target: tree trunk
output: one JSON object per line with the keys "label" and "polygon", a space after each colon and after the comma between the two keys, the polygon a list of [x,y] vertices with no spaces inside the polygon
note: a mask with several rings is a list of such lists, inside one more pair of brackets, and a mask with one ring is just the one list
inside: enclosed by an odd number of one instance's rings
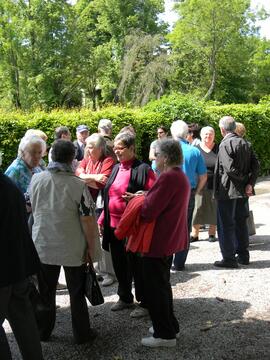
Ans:
{"label": "tree trunk", "polygon": [[20,93],[19,74],[19,70],[17,64],[17,57],[13,50],[11,48],[10,59],[11,69],[10,74],[12,87],[11,92],[12,90],[12,102],[17,110],[21,108]]}
{"label": "tree trunk", "polygon": [[210,100],[215,89],[216,83],[216,67],[214,66],[212,74],[211,84],[207,92],[204,97],[205,100]]}

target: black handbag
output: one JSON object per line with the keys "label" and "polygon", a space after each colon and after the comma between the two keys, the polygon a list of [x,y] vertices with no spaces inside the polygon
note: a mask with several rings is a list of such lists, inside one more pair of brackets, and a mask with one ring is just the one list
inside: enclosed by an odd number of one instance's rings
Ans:
{"label": "black handbag", "polygon": [[87,265],[86,272],[85,283],[84,292],[86,297],[93,306],[99,305],[104,303],[104,298],[101,291],[99,284],[97,280],[95,271],[91,265]]}

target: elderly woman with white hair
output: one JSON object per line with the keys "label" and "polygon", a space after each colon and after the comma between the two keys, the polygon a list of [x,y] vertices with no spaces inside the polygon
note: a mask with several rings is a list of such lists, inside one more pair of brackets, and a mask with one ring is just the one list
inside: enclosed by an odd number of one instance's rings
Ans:
{"label": "elderly woman with white hair", "polygon": [[27,135],[22,138],[19,145],[18,150],[18,156],[6,170],[5,174],[13,180],[20,190],[24,195],[26,194],[33,174],[40,172],[43,170],[40,166],[40,162],[42,158],[46,151],[46,143],[40,136],[34,135]]}
{"label": "elderly woman with white hair", "polygon": [[189,242],[194,242],[199,240],[199,234],[200,224],[209,224],[209,228],[208,232],[209,236],[209,241],[212,242],[216,241],[216,236],[215,238],[216,230],[217,219],[216,212],[216,201],[213,197],[213,181],[215,165],[217,157],[218,149],[218,145],[214,143],[215,137],[215,132],[213,128],[208,126],[202,128],[200,133],[201,141],[197,147],[200,151],[205,161],[205,164],[207,168],[207,182],[200,194],[195,194],[195,206],[193,216],[193,224],[191,237]]}
{"label": "elderly woman with white hair", "polygon": [[[106,139],[100,134],[95,133],[86,139],[85,156],[76,170],[76,175],[83,179],[87,185],[92,197],[96,204],[96,214],[98,218],[103,210],[103,190],[110,174],[115,163],[115,160],[107,149]],[[104,251],[98,265],[97,271],[103,276],[102,286],[110,286],[115,280],[111,257],[110,253]]]}
{"label": "elderly woman with white hair", "polygon": [[174,253],[176,253],[187,248],[189,236],[187,222],[187,213],[190,194],[190,186],[188,180],[180,166],[183,162],[183,155],[179,142],[171,139],[165,139],[158,141],[156,149],[156,165],[160,173],[159,177],[153,186],[146,195],[141,211],[141,218],[143,222],[149,223],[155,220],[155,224],[151,240],[149,251],[144,253],[142,257],[142,271],[145,295],[148,306],[150,317],[153,325],[149,330],[150,336],[143,338],[141,342],[143,346],[152,347],[172,347],[176,345],[176,338],[179,338],[179,324],[174,314],[173,307],[173,296],[170,281],[170,270]]}

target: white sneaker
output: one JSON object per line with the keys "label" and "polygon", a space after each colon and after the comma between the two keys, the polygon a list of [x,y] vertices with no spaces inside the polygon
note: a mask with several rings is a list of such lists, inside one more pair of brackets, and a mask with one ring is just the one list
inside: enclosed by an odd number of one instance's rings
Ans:
{"label": "white sneaker", "polygon": [[141,343],[143,346],[155,348],[156,347],[172,347],[176,346],[176,339],[167,339],[155,338],[152,336],[150,337],[142,338]]}
{"label": "white sneaker", "polygon": [[139,318],[144,317],[149,315],[148,309],[138,306],[139,307],[137,307],[130,313],[130,317],[135,318]]}
{"label": "white sneaker", "polygon": [[[153,335],[154,333],[154,331],[153,326],[151,326],[148,331],[149,331],[149,333]],[[180,332],[176,333],[176,338],[179,339],[180,337]]]}
{"label": "white sneaker", "polygon": [[112,285],[115,281],[115,279],[111,276],[107,274],[107,276],[106,274],[103,278],[103,282],[102,280],[101,285],[105,287],[108,286]]}

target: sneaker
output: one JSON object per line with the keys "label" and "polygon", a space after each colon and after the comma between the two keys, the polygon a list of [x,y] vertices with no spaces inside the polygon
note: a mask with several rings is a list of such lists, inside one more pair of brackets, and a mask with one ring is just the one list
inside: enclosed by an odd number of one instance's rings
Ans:
{"label": "sneaker", "polygon": [[116,303],[112,305],[111,310],[112,311],[120,311],[126,309],[128,309],[134,307],[134,303],[133,302],[131,303],[127,303],[119,299]]}
{"label": "sneaker", "polygon": [[148,309],[138,306],[139,307],[137,307],[130,313],[130,317],[135,318],[139,318],[144,317],[149,315]]}
{"label": "sneaker", "polygon": [[[149,329],[149,333],[152,335],[154,334],[154,330],[152,325]],[[177,332],[176,334],[176,338],[179,339],[180,337],[180,332]]]}
{"label": "sneaker", "polygon": [[190,236],[190,243],[192,243],[200,240],[199,239],[198,237],[197,237]]}
{"label": "sneaker", "polygon": [[155,348],[156,347],[172,347],[176,346],[176,339],[169,339],[155,338],[152,336],[150,337],[142,338],[141,343],[143,346]]}
{"label": "sneaker", "polygon": [[111,276],[107,274],[107,276],[106,274],[103,278],[103,282],[102,280],[101,285],[105,287],[108,286],[112,285],[115,281],[114,277]]}
{"label": "sneaker", "polygon": [[216,242],[217,240],[217,239],[214,235],[210,235],[208,239],[209,242]]}
{"label": "sneaker", "polygon": [[236,260],[226,260],[224,259],[220,261],[216,261],[214,264],[214,266],[224,268],[238,268],[238,264]]}

